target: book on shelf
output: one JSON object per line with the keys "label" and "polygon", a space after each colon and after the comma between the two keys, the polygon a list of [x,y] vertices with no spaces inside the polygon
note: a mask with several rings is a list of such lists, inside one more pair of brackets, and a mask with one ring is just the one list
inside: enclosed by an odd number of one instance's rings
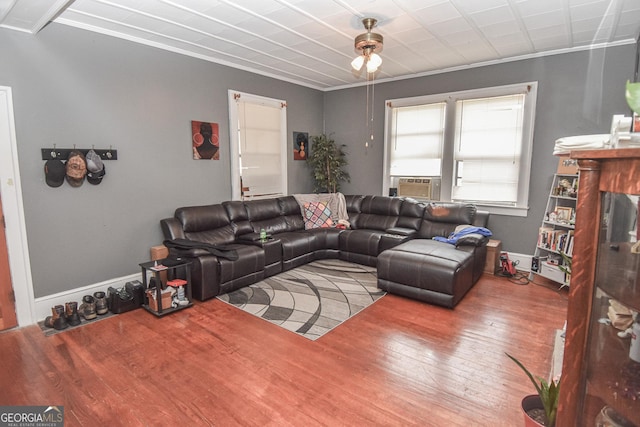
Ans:
{"label": "book on shelf", "polygon": [[550,248],[550,233],[554,232],[553,228],[549,227],[540,227],[539,230],[538,242],[538,246],[542,248]]}
{"label": "book on shelf", "polygon": [[567,234],[567,239],[566,248],[564,251],[566,255],[571,257],[572,256],[574,241],[574,230],[569,230]]}

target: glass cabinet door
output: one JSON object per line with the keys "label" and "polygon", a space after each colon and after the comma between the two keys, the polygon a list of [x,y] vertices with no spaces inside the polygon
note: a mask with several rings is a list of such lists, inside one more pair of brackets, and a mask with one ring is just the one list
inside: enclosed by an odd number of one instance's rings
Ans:
{"label": "glass cabinet door", "polygon": [[640,307],[640,245],[638,231],[638,196],[618,193],[602,193],[600,233],[598,242],[594,292],[586,351],[586,370],[584,374],[585,393],[582,399],[582,411],[578,412],[582,418],[577,424],[581,426],[640,426],[640,335],[640,319],[635,320]]}

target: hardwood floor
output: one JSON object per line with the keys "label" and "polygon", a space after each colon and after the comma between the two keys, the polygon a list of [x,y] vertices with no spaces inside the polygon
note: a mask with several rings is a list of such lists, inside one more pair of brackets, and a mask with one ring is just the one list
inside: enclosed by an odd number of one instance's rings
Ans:
{"label": "hardwood floor", "polygon": [[453,426],[521,426],[520,398],[535,391],[521,370],[504,355],[505,351],[519,358],[533,373],[545,377],[550,373],[555,330],[562,328],[566,315],[567,293],[535,284],[517,285],[503,278],[485,275],[453,311],[389,294],[314,343],[214,299],[160,319],[140,309],[46,338],[37,325],[0,334],[3,364],[0,368],[0,405],[64,405],[66,426],[256,425],[279,426],[341,425],[356,426],[388,425]]}

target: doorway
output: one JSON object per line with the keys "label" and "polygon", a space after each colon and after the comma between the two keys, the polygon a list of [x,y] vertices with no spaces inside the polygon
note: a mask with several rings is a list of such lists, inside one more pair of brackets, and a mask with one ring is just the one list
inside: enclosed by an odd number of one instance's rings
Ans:
{"label": "doorway", "polygon": [[229,111],[230,121],[232,200],[247,200],[276,197],[288,194],[287,185],[287,169],[286,102],[279,100],[229,90]]}
{"label": "doorway", "polygon": [[4,283],[11,290],[8,298],[15,303],[15,307],[8,308],[4,306],[4,302],[0,298],[0,309],[4,312],[9,309],[16,315],[18,326],[25,326],[35,323],[35,307],[25,221],[18,159],[12,96],[11,88],[0,86],[0,195],[2,203],[3,233],[5,242],[0,241],[0,245],[5,248],[8,255],[8,270],[10,280],[1,279],[3,283],[0,289],[5,289]]}
{"label": "doorway", "polygon": [[12,286],[5,232],[5,221],[2,206],[2,198],[0,193],[0,331],[12,328],[17,326],[17,320],[15,306],[15,299]]}

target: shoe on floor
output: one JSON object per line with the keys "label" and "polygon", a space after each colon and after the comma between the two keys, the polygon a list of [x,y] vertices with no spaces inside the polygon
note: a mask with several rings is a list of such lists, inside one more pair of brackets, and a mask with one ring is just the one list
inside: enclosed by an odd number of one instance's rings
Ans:
{"label": "shoe on floor", "polygon": [[97,317],[96,305],[95,298],[90,295],[85,295],[82,300],[84,302],[79,306],[79,311],[86,320],[91,320]]}
{"label": "shoe on floor", "polygon": [[105,292],[99,291],[100,292],[95,292],[93,296],[94,296],[96,308],[96,311],[98,315],[103,315],[107,313],[108,311],[108,305],[106,296]]}

